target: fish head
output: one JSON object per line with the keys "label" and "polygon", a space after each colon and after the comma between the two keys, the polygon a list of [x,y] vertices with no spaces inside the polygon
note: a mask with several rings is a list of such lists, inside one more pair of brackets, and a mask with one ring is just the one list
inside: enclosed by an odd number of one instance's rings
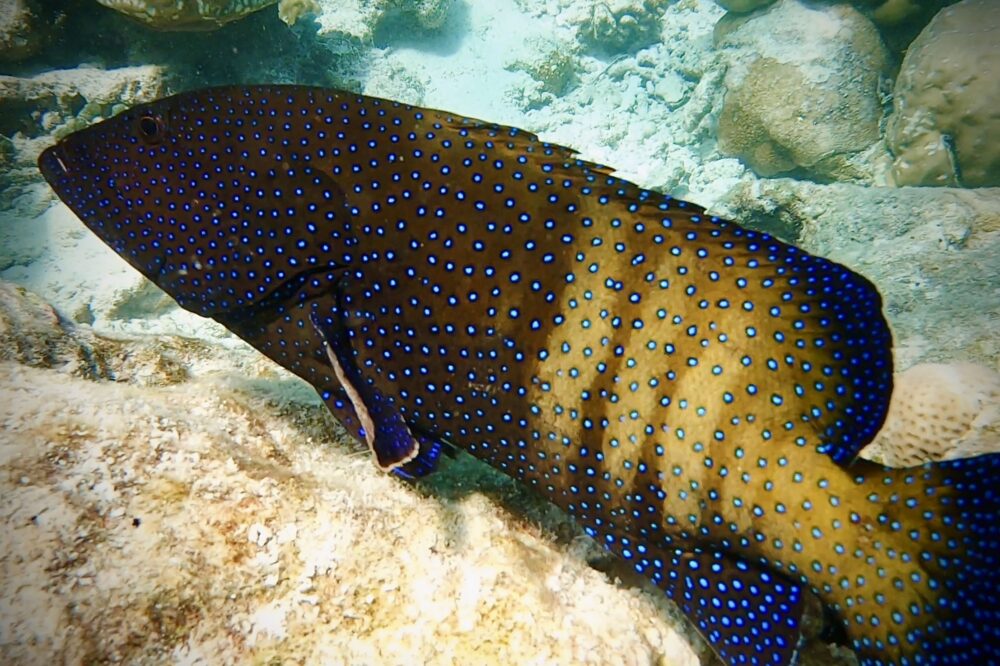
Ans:
{"label": "fish head", "polygon": [[[171,118],[169,106],[161,102],[156,102],[125,111],[112,118],[72,133],[44,151],[38,159],[39,169],[50,186],[84,223],[93,232],[118,253],[129,257],[130,236],[139,231],[139,225],[128,212],[138,208],[145,199],[141,188],[132,189],[131,183],[138,182],[144,171],[154,167],[158,156],[174,146],[176,134],[169,125]],[[156,248],[144,253],[134,253],[129,261],[141,270],[144,264],[159,265],[165,253]],[[158,193],[150,191],[148,196],[155,198]]]}
{"label": "fish head", "polygon": [[356,239],[350,230],[350,218],[340,186],[311,162],[315,147],[304,148],[311,123],[290,107],[224,89],[211,89],[185,93],[140,105],[70,135],[40,154],[39,168],[52,188],[94,234],[188,310],[209,317],[259,303],[277,290],[308,274],[348,265]]}

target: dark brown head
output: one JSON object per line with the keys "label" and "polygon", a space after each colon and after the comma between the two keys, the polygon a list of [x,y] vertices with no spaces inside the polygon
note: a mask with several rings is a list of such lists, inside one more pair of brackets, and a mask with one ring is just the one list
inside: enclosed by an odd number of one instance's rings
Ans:
{"label": "dark brown head", "polygon": [[341,187],[314,165],[323,123],[316,120],[316,108],[322,108],[312,89],[288,87],[245,87],[210,89],[176,95],[136,107],[63,139],[40,156],[39,169],[58,195],[96,235],[188,309],[206,316],[253,304],[302,273],[338,267],[350,262],[353,237]]}

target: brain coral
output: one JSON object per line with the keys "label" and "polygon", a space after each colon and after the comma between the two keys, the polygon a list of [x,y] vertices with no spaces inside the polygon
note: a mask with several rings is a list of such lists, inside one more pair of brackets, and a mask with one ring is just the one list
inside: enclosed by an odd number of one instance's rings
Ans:
{"label": "brain coral", "polygon": [[983,187],[1000,185],[1000,144],[995,140],[1000,133],[1000,86],[996,80],[1000,67],[1000,4],[993,0],[965,0],[940,11],[907,50],[894,90],[894,111],[887,124],[886,141],[895,158],[891,176],[896,185],[935,185]]}
{"label": "brain coral", "polygon": [[975,364],[961,363],[957,364],[923,364],[914,366],[895,377],[895,388],[886,423],[876,438],[863,452],[864,456],[894,467],[914,466],[927,461],[967,457],[1000,450],[1000,373]]}
{"label": "brain coral", "polygon": [[278,0],[97,0],[100,4],[125,14],[157,29],[174,30],[210,29],[241,18],[251,13],[276,3]]}

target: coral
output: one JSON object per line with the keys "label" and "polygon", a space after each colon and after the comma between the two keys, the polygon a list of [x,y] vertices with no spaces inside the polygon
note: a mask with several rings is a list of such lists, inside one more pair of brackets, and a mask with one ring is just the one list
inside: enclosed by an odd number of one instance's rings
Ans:
{"label": "coral", "polygon": [[153,0],[96,0],[101,4],[157,29],[164,30],[200,30],[216,28],[276,3],[279,0],[179,0],[168,2]]}
{"label": "coral", "polygon": [[319,33],[329,37],[336,36],[350,40],[363,45],[370,45],[374,40],[376,33],[384,26],[398,22],[406,27],[406,31],[412,31],[414,27],[427,31],[440,29],[446,21],[454,0],[318,0],[320,8],[317,19],[320,26]]}
{"label": "coral", "polygon": [[6,0],[0,4],[0,61],[20,61],[40,51],[51,26],[43,15],[37,0]]}
{"label": "coral", "polygon": [[655,43],[660,36],[662,16],[668,4],[668,0],[590,0],[586,2],[575,3],[571,6],[572,14],[569,18],[569,24],[576,26],[579,41],[588,48],[608,53],[631,52]]}
{"label": "coral", "polygon": [[895,158],[892,169],[892,181],[898,185],[952,185],[979,187],[1000,185],[1000,145],[995,139],[1000,133],[1000,90],[996,75],[1000,68],[1000,5],[992,0],[965,0],[942,10],[920,34],[907,51],[894,89],[894,109],[887,126],[886,141]]}
{"label": "coral", "polygon": [[866,457],[894,467],[914,466],[927,461],[969,457],[983,453],[1000,452],[1000,373],[979,365],[964,363],[949,364],[922,364],[910,368],[895,377],[895,387],[886,422],[876,438],[861,454]]}
{"label": "coral", "polygon": [[[792,152],[804,142],[780,135],[786,127],[794,127],[792,120],[804,118],[796,105],[787,103],[789,98],[781,93],[804,89],[806,81],[794,66],[763,57],[751,64],[746,78],[739,87],[729,90],[718,123],[719,146],[722,152],[740,157],[759,175],[768,176],[792,170],[801,162],[816,163],[815,156],[798,155],[798,162]],[[761,100],[770,100],[776,91],[783,104],[761,104]],[[780,136],[772,139],[772,132]],[[816,145],[805,144],[806,149]],[[816,100],[809,98],[810,105]]]}
{"label": "coral", "polygon": [[730,23],[717,32],[718,43],[730,65],[726,77],[727,91],[718,126],[719,148],[726,154],[741,158],[758,174],[768,176],[794,170],[822,180],[838,179],[869,180],[872,174],[853,159],[877,141],[881,108],[878,93],[879,80],[887,73],[889,57],[872,22],[848,6],[808,6],[795,0],[782,0],[766,10]]}

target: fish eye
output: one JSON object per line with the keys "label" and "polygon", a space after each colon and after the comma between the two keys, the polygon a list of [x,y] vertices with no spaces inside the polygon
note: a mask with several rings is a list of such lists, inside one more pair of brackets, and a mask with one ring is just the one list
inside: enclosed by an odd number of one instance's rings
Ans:
{"label": "fish eye", "polygon": [[159,142],[162,138],[163,130],[163,121],[159,116],[146,115],[138,118],[138,130],[144,140],[148,143],[154,144]]}

